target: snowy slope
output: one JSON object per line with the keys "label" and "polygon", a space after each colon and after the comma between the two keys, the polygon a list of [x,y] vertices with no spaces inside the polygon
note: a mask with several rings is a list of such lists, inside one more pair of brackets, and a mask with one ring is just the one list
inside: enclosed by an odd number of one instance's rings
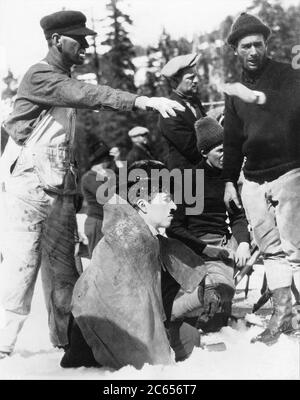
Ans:
{"label": "snowy slope", "polygon": [[[235,326],[223,328],[221,332],[208,335],[202,339],[204,343],[224,341],[228,350],[218,352],[199,349],[195,349],[191,357],[187,360],[174,366],[153,366],[145,365],[141,371],[131,367],[125,367],[118,371],[112,371],[102,368],[83,368],[64,370],[59,365],[63,352],[52,348],[48,338],[47,320],[40,280],[38,281],[31,314],[26,322],[18,340],[15,353],[10,357],[0,361],[0,379],[131,379],[233,379],[300,379],[300,343],[282,336],[277,344],[269,347],[262,344],[250,344],[250,339],[263,329],[255,325],[248,329],[241,320]],[[244,293],[239,289],[243,288],[243,282],[238,288],[235,303],[235,309],[233,313],[246,314],[259,296],[259,290],[261,286],[263,270],[262,266],[257,266],[251,278],[249,296],[247,301],[243,301]],[[268,303],[264,308],[265,313],[269,310]]]}

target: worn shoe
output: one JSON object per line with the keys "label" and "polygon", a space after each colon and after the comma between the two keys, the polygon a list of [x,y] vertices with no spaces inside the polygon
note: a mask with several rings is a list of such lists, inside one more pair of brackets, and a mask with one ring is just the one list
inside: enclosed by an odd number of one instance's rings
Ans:
{"label": "worn shoe", "polygon": [[94,357],[91,349],[86,342],[84,338],[78,325],[73,321],[71,330],[70,345],[65,351],[64,355],[59,365],[63,368],[93,367],[102,367],[97,362]]}
{"label": "worn shoe", "polygon": [[272,291],[273,312],[270,320],[266,329],[260,334],[251,340],[251,343],[261,342],[270,345],[274,344],[279,338],[282,333],[287,333],[291,332],[294,328],[292,325],[292,308],[291,287],[286,287],[284,288],[279,288]]}

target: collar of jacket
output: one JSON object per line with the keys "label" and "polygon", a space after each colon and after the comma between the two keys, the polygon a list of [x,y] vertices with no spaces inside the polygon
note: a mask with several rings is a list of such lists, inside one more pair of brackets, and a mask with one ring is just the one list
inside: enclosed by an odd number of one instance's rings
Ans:
{"label": "collar of jacket", "polygon": [[257,71],[252,72],[245,69],[242,70],[242,76],[241,78],[243,83],[255,84],[262,75],[266,69],[269,65],[271,61],[271,59],[267,57],[261,69]]}
{"label": "collar of jacket", "polygon": [[176,90],[172,90],[170,97],[172,100],[176,100],[177,101],[185,107],[185,111],[183,112],[177,112],[180,114],[186,114],[190,116],[193,116],[193,120],[195,117],[193,113],[186,103],[190,103],[199,107],[200,113],[202,114],[202,118],[206,116],[206,113],[204,108],[199,97],[194,95],[193,99],[193,103],[188,99],[179,94]]}
{"label": "collar of jacket", "polygon": [[198,96],[194,95],[189,96],[189,95],[184,94],[181,92],[175,89],[173,89],[174,94],[175,93],[181,98],[185,101],[190,103],[198,105],[199,104],[199,100]]}
{"label": "collar of jacket", "polygon": [[221,177],[222,173],[222,170],[215,167],[209,165],[205,159],[204,159],[197,165],[196,169],[202,169],[205,171],[205,175],[206,175],[210,177]]}
{"label": "collar of jacket", "polygon": [[69,76],[71,76],[71,72],[70,67],[65,65],[62,60],[59,52],[56,47],[51,47],[48,52],[47,56],[45,58],[46,62],[52,66],[57,70],[66,74]]}
{"label": "collar of jacket", "polygon": [[156,243],[156,239],[153,235],[148,226],[141,216],[137,212],[123,197],[125,196],[114,194],[104,206],[104,217],[102,230],[106,240],[109,244],[113,244],[115,246],[121,246],[130,243],[132,252],[136,246],[137,252],[142,242],[144,246],[148,240],[149,246],[151,241]]}

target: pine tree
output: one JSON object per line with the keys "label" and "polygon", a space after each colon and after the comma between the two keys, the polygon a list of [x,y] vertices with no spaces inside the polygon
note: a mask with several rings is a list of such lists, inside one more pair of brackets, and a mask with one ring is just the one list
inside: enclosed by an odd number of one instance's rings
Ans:
{"label": "pine tree", "polygon": [[136,56],[135,55],[134,47],[129,37],[127,28],[132,25],[132,21],[129,15],[125,14],[120,8],[121,0],[110,0],[106,7],[108,11],[108,17],[110,21],[110,31],[108,32],[106,40],[101,43],[111,48],[105,55],[106,60],[107,59],[110,66],[109,75],[109,82],[112,87],[130,91],[135,91],[134,78],[135,67],[131,59]]}
{"label": "pine tree", "polygon": [[1,97],[2,100],[11,99],[16,95],[17,91],[18,82],[16,78],[14,77],[13,73],[9,70],[7,73],[7,74],[2,80],[5,85],[5,88],[2,90]]}
{"label": "pine tree", "polygon": [[[135,67],[132,60],[135,56],[134,47],[129,37],[128,29],[132,23],[131,17],[121,10],[123,0],[109,0],[107,7],[108,14],[107,19],[109,22],[107,37],[101,44],[109,47],[109,51],[100,58],[101,72],[101,76],[100,83],[109,85],[114,88],[132,92],[137,92],[134,82]],[[130,129],[137,124],[141,117],[137,114],[132,112],[119,112],[106,111],[99,114],[99,124],[97,134],[110,146],[119,146],[125,155],[130,148],[131,144],[127,134]]]}
{"label": "pine tree", "polygon": [[269,40],[268,45],[269,55],[273,58],[279,61],[290,62],[292,57],[291,50],[293,46],[299,42],[300,26],[300,6],[292,6],[285,10],[282,5],[280,0],[271,1],[267,0],[253,0],[253,4],[249,7],[249,11],[257,14],[272,30],[272,34]]}
{"label": "pine tree", "polygon": [[[2,80],[5,86],[1,90],[0,109],[0,122],[7,117],[12,110],[14,98],[17,92],[18,82],[11,71],[9,70],[6,75]],[[1,156],[7,143],[8,139],[8,135],[1,123],[0,144],[0,156]]]}
{"label": "pine tree", "polygon": [[[97,55],[96,41],[93,42],[93,53],[87,59],[87,63],[79,69],[79,73],[94,72],[97,76],[99,84],[108,85],[114,88],[132,92],[136,92],[136,88],[134,84],[134,78],[135,68],[131,60],[135,56],[134,47],[129,38],[128,29],[132,22],[130,17],[122,11],[120,6],[123,0],[110,0],[107,5],[108,16],[101,21],[108,22],[108,31],[107,36],[101,44],[109,47],[108,52],[101,56]],[[116,111],[103,111],[96,113],[89,110],[79,110],[77,120],[76,145],[80,169],[82,174],[89,168],[88,157],[99,139],[104,140],[110,147],[115,146],[120,147],[124,157],[132,144],[127,134],[130,129],[136,124],[139,117],[136,113]]]}

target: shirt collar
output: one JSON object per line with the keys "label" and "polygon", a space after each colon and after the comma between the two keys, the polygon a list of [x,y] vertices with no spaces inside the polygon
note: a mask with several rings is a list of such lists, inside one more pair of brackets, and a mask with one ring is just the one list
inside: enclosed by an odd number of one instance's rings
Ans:
{"label": "shirt collar", "polygon": [[153,235],[153,236],[157,237],[155,236],[159,235],[159,233],[157,229],[156,229],[151,225],[147,223],[147,225],[149,228],[149,229]]}
{"label": "shirt collar", "polygon": [[242,74],[242,81],[247,83],[254,84],[262,75],[266,69],[270,62],[270,58],[267,57],[261,69],[257,71],[252,72],[245,69],[243,69]]}
{"label": "shirt collar", "polygon": [[65,65],[62,60],[60,54],[56,48],[55,47],[51,47],[53,48],[50,48],[48,53],[45,59],[48,63],[57,69],[69,75],[70,77],[71,73],[70,67]]}
{"label": "shirt collar", "polygon": [[197,103],[198,99],[197,100],[197,96],[193,95],[188,95],[184,94],[178,90],[177,89],[173,89],[174,92],[185,101],[187,102],[196,103]]}

